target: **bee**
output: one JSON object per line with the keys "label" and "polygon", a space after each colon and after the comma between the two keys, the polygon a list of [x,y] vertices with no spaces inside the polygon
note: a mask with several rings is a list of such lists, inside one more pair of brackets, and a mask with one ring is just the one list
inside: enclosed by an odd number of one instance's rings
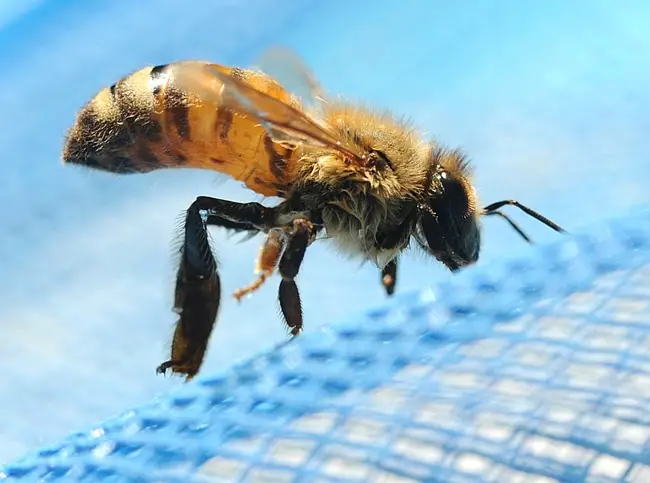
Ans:
{"label": "bee", "polygon": [[[481,245],[480,216],[502,216],[527,242],[531,240],[500,208],[511,204],[560,233],[563,228],[515,200],[505,200],[479,207],[468,158],[460,149],[450,149],[419,134],[408,121],[398,119],[391,114],[325,95],[312,74],[299,58],[286,51],[284,66],[313,95],[298,97],[266,71],[190,60],[143,68],[102,89],[80,110],[66,138],[62,156],[63,162],[118,174],[145,173],[165,168],[197,168],[219,172],[239,181],[256,194],[281,200],[273,207],[257,202],[242,203],[199,195],[186,211],[176,280],[174,309],[179,315],[172,341],[170,358],[157,368],[157,373],[173,372],[189,380],[199,372],[220,307],[221,283],[217,262],[206,231],[211,226],[265,236],[256,261],[254,282],[234,292],[237,299],[258,289],[277,271],[280,275],[278,298],[283,318],[294,337],[303,329],[302,305],[296,279],[308,247],[322,234],[332,241],[343,253],[376,264],[387,295],[395,291],[399,256],[410,246],[419,247],[453,272],[477,262]],[[283,55],[274,55],[280,66]]]}

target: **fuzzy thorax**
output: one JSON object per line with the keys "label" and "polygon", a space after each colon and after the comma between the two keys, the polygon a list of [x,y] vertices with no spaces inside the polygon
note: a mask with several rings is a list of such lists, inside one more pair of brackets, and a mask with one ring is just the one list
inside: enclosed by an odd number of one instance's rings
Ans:
{"label": "fuzzy thorax", "polygon": [[319,203],[318,210],[322,214],[327,234],[345,255],[364,258],[382,268],[409,244],[410,228],[404,223],[416,207],[431,195],[433,173],[441,165],[464,178],[467,166],[461,153],[446,150],[425,142],[406,121],[397,120],[389,114],[341,103],[330,103],[324,106],[323,120],[330,132],[347,145],[353,146],[366,155],[365,162],[347,158],[343,153],[330,149],[303,147],[299,166],[299,183],[317,187]]}
{"label": "fuzzy thorax", "polygon": [[365,259],[382,268],[407,246],[408,239],[394,247],[382,248],[377,236],[395,229],[402,223],[405,205],[413,203],[415,191],[406,189],[398,174],[388,167],[381,168],[377,167],[365,168],[347,162],[338,154],[320,153],[302,164],[301,178],[321,187],[326,201],[320,207],[326,231],[340,252],[349,257]]}

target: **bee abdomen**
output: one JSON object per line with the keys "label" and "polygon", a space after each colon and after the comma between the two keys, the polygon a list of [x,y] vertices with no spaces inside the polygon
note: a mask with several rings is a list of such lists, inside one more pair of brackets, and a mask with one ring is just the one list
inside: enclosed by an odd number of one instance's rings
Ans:
{"label": "bee abdomen", "polygon": [[163,167],[154,147],[163,140],[164,134],[160,119],[156,114],[156,96],[167,83],[169,65],[161,65],[142,69],[101,90],[80,112],[75,123],[68,133],[63,152],[63,161],[88,167],[122,174],[147,172]]}

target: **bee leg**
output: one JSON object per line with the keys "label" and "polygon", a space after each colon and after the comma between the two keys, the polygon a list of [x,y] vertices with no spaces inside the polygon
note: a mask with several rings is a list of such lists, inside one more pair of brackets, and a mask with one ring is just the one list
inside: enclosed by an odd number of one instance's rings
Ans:
{"label": "bee leg", "polygon": [[285,238],[278,228],[269,232],[260,250],[256,264],[256,268],[255,272],[258,276],[257,279],[248,285],[235,291],[234,296],[238,301],[243,297],[259,289],[272,274],[276,268],[285,245]]}
{"label": "bee leg", "polygon": [[265,231],[271,228],[275,222],[277,214],[276,208],[269,208],[255,202],[242,203],[202,196],[197,198],[193,204],[197,206],[199,210],[205,210],[207,214],[207,224],[221,226],[241,231],[247,230],[252,231]]}
{"label": "bee leg", "polygon": [[210,248],[206,229],[197,206],[193,204],[187,211],[184,228],[185,236],[181,254],[181,260],[176,279],[174,311],[179,314],[172,342],[171,359],[161,364],[157,369],[157,373],[164,373],[169,369],[176,373],[185,374],[188,381],[197,373],[203,359],[209,337],[217,315],[220,299],[221,286],[216,261]]}
{"label": "bee leg", "polygon": [[393,294],[395,289],[397,273],[397,259],[395,258],[388,263],[383,269],[381,273],[381,280],[386,292],[389,296]]}
{"label": "bee leg", "polygon": [[[203,361],[208,341],[216,319],[220,303],[221,287],[217,264],[210,247],[206,224],[221,226],[242,231],[260,231],[265,228],[266,220],[274,221],[274,209],[265,207],[257,203],[238,203],[200,196],[187,210],[184,226],[184,237],[179,268],[177,274],[174,309],[179,315],[172,342],[171,359],[159,365],[156,372],[163,373],[170,369],[175,373],[184,374],[188,380],[195,376]],[[207,211],[208,215],[205,223],[201,215],[202,210]]]}
{"label": "bee leg", "polygon": [[291,334],[295,336],[299,333],[303,326],[301,300],[295,278],[298,273],[307,248],[314,239],[317,231],[316,227],[308,220],[301,218],[293,221],[291,226],[285,229],[286,243],[286,248],[279,262],[278,270],[282,278],[279,288],[279,301],[282,313],[286,323],[291,329]]}

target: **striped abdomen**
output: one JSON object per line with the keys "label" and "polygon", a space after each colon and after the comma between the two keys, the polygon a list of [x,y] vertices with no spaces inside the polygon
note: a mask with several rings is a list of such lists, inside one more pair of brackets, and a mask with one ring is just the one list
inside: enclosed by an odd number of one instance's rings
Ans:
{"label": "striped abdomen", "polygon": [[[277,195],[285,185],[289,185],[295,176],[295,157],[293,151],[271,142],[264,128],[255,120],[221,106],[220,83],[204,68],[207,64],[200,62],[186,61],[142,69],[103,89],[82,109],[68,135],[63,154],[63,161],[117,173],[141,173],[169,167],[201,168],[219,171],[245,183],[248,188],[267,196]],[[260,90],[288,103],[292,102],[289,94],[270,78],[250,71],[211,64],[221,71],[240,78]],[[177,76],[183,80],[175,82]]]}

